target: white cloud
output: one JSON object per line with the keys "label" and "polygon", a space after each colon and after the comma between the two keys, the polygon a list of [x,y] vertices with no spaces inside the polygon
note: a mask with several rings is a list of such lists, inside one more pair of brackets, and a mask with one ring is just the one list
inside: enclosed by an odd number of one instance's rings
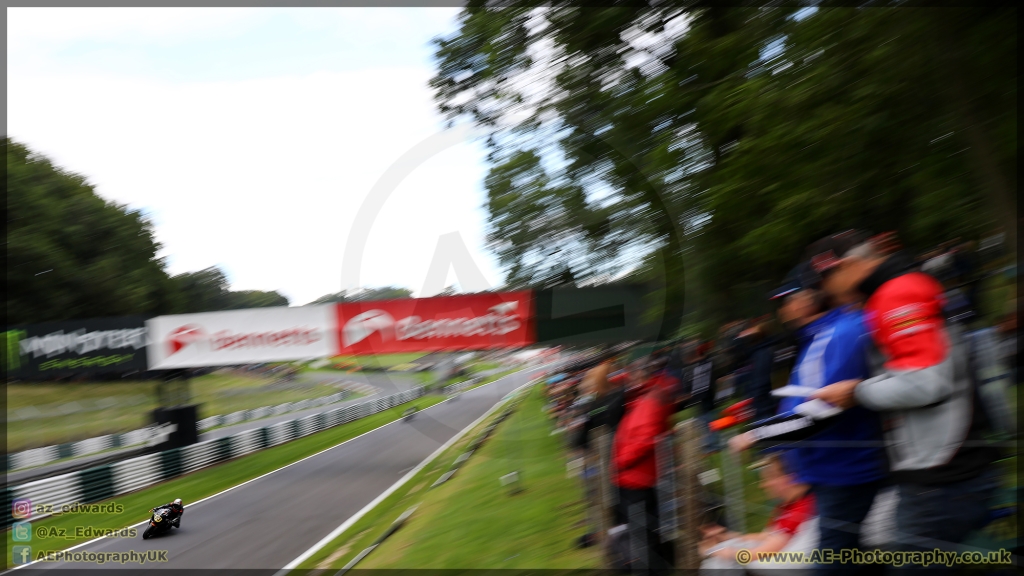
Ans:
{"label": "white cloud", "polygon": [[[174,82],[123,75],[79,74],[8,74],[8,133],[68,169],[86,175],[102,196],[152,213],[173,274],[219,264],[228,271],[235,289],[279,289],[299,305],[325,293],[341,289],[341,251],[358,205],[389,164],[440,127],[427,84],[430,68],[409,66],[271,77],[226,82]],[[468,143],[441,153],[418,169],[394,192],[371,231],[361,276],[363,285],[397,284],[420,290],[439,235],[459,230],[488,280],[495,285],[500,279],[491,256],[483,250],[482,154],[476,145]],[[259,18],[227,9],[196,24],[195,12],[167,11],[162,21],[150,15],[140,20],[135,10],[111,11],[111,17],[79,16],[80,29],[74,26],[75,16],[58,9],[59,17],[38,13],[19,20],[20,34],[8,41],[45,43],[60,30],[81,36],[130,30],[130,34],[220,33]],[[26,56],[14,50],[8,59]],[[311,11],[297,16],[310,19]]]}

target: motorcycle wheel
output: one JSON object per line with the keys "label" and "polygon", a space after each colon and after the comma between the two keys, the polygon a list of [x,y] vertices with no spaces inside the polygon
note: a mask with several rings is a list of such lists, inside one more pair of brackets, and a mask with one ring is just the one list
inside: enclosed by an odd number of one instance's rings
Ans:
{"label": "motorcycle wheel", "polygon": [[150,526],[143,532],[142,537],[145,540],[151,537],[153,528],[154,527]]}

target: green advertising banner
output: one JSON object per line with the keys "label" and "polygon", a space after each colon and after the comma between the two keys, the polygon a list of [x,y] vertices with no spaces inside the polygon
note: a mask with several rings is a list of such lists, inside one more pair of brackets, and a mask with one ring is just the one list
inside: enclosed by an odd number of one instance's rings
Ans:
{"label": "green advertising banner", "polygon": [[54,322],[15,327],[4,331],[3,364],[7,378],[30,378],[52,375],[57,376],[119,372],[145,371],[147,367],[146,345],[148,341],[144,317],[117,317],[74,321]]}

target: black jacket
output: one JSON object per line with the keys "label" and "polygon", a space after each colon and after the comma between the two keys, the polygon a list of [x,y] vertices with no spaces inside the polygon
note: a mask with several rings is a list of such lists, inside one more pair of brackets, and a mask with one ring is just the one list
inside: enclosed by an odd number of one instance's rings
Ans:
{"label": "black jacket", "polygon": [[155,510],[162,508],[166,508],[170,509],[173,517],[182,516],[184,508],[183,506],[176,506],[173,502],[162,505],[152,508]]}
{"label": "black jacket", "polygon": [[571,447],[578,449],[588,449],[591,437],[591,432],[601,426],[606,426],[608,433],[614,433],[624,414],[625,408],[625,392],[623,387],[617,387],[604,396],[590,403],[585,407],[584,422],[576,431],[571,441]]}

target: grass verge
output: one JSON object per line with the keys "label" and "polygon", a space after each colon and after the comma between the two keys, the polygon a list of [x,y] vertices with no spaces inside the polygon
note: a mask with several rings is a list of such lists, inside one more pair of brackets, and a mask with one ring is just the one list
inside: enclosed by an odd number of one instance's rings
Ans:
{"label": "grass verge", "polygon": [[[406,525],[358,565],[358,569],[385,568],[544,568],[559,569],[600,567],[600,552],[595,549],[575,549],[574,542],[585,532],[581,485],[565,476],[565,454],[560,437],[551,435],[553,424],[543,411],[543,399],[535,386],[512,416],[498,427],[493,435],[449,481],[431,492],[419,493],[438,478],[487,423],[482,423],[407,485],[411,487],[404,495],[396,494],[331,544],[309,559],[301,568],[337,569],[343,566],[382,533],[390,523],[415,502],[421,504]],[[498,478],[518,469],[525,492],[512,496],[500,483]]]}
{"label": "grass verge", "polygon": [[412,364],[418,359],[428,354],[420,352],[421,353],[405,353],[385,354],[362,356],[338,356],[330,358],[331,366],[340,366],[345,369],[356,368],[389,369],[399,365]]}
{"label": "grass verge", "polygon": [[[74,535],[76,527],[84,527],[118,529],[145,520],[147,512],[151,507],[174,498],[182,498],[186,505],[267,473],[331,447],[400,418],[407,405],[398,406],[374,415],[277,446],[263,450],[132,493],[116,497],[103,502],[115,502],[123,506],[123,512],[101,516],[91,515],[63,515],[32,522],[32,529],[49,528],[64,529],[68,535]],[[83,537],[60,540],[59,544],[33,539],[33,552],[65,549],[93,538]],[[445,400],[443,396],[433,395],[411,401],[422,410]],[[21,543],[12,541],[12,532],[7,530],[7,568],[13,567],[11,547]]]}

